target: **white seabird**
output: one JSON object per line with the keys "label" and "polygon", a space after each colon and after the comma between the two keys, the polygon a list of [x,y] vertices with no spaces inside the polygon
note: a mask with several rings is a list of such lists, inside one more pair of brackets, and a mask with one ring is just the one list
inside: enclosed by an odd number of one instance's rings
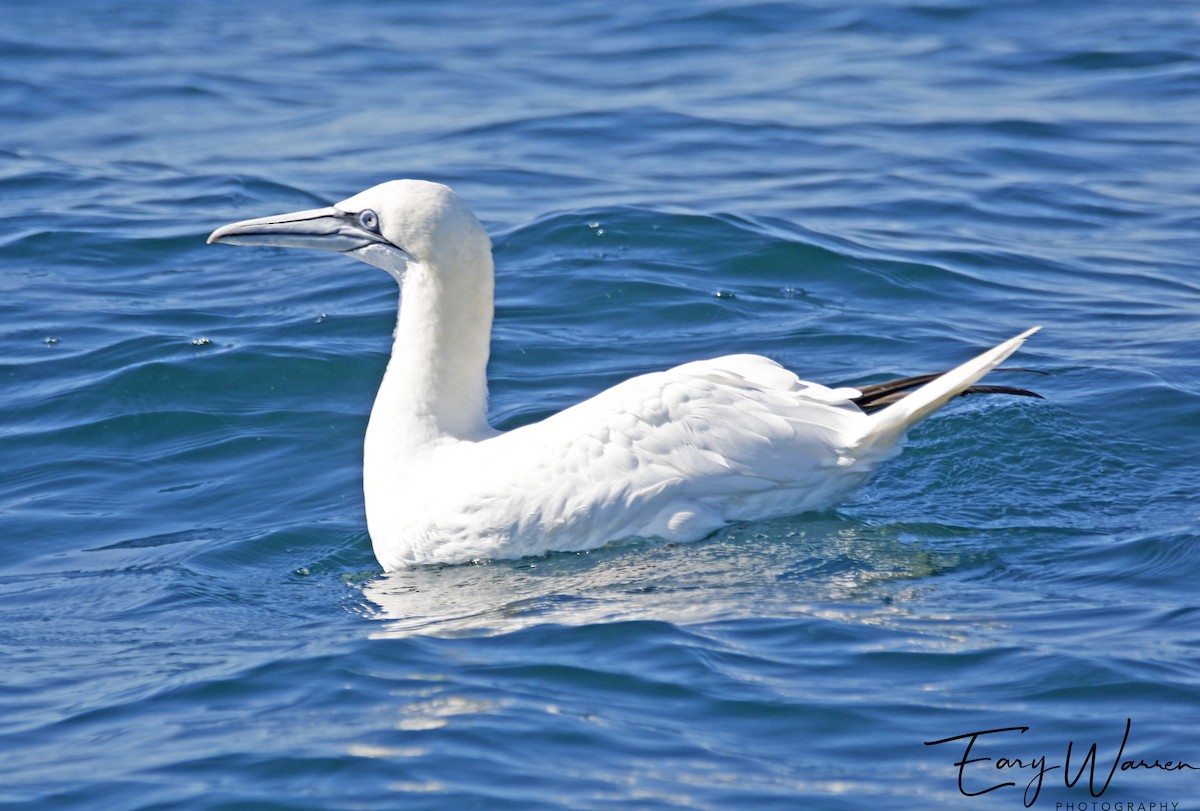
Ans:
{"label": "white seabird", "polygon": [[388,271],[400,284],[401,293],[392,354],[369,419],[364,452],[364,490],[368,528],[377,558],[384,569],[595,548],[615,540],[638,536],[693,542],[730,523],[832,508],[868,479],[882,460],[896,453],[907,430],[957,395],[980,390],[1032,395],[1021,389],[974,385],[1040,328],[1034,327],[946,373],[857,388],[830,388],[803,380],[766,357],[742,354],[689,363],[669,370],[635,377],[542,421],[501,433],[488,425],[486,372],[493,315],[493,263],[490,240],[478,220],[448,186],[416,180],[397,180],[375,186],[330,207],[237,222],[215,230],[207,242],[331,249]]}

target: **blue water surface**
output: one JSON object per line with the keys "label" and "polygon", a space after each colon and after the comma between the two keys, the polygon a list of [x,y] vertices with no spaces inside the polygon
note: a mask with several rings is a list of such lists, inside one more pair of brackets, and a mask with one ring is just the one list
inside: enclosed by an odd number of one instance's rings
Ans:
{"label": "blue water surface", "polygon": [[[1130,720],[1122,760],[1200,762],[1200,268],[1200,8],[1193,2],[902,0],[865,2],[337,2],[62,2],[5,4],[0,48],[0,807],[48,809],[1012,809],[1159,802],[1200,809],[1200,771],[1119,767],[1100,796]],[[838,512],[736,526],[691,546],[635,542],[586,553],[380,574],[365,529],[361,490],[361,436],[389,346],[397,291],[387,275],[333,254],[205,247],[206,234],[229,221],[328,204],[394,176],[451,183],[488,225],[497,256],[497,313],[491,371],[493,421],[506,428],[537,419],[634,374],[726,352],[760,352],[821,383],[853,384],[945,368],[1034,324],[1045,325],[1017,360],[1053,376],[1005,378],[1047,397],[964,399],[913,431],[906,452]],[[1022,728],[980,737],[958,783],[967,739],[925,744],[981,730]],[[1094,742],[1096,780],[1068,785]],[[1038,757],[1049,769],[1035,799]]]}

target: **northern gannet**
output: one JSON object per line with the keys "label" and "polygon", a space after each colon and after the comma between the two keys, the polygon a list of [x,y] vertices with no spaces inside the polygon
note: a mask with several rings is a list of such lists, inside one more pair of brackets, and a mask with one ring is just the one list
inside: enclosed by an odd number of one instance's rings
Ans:
{"label": "northern gannet", "polygon": [[493,311],[493,263],[490,240],[478,220],[454,192],[444,185],[414,179],[382,183],[329,207],[242,221],[216,229],[207,242],[335,250],[389,272],[400,284],[399,312],[391,357],[373,406],[365,438],[364,491],[368,529],[376,556],[385,570],[431,563],[454,563],[593,548],[634,536],[695,541],[730,523],[833,508],[871,476],[881,461],[896,453],[907,429],[958,395],[981,390],[1033,395],[1025,390],[973,384],[1018,349],[1036,326],[948,372],[857,388],[832,388],[805,381],[766,357],[741,354],[688,363],[666,371],[634,377],[540,422],[500,433],[487,423],[487,367]]}

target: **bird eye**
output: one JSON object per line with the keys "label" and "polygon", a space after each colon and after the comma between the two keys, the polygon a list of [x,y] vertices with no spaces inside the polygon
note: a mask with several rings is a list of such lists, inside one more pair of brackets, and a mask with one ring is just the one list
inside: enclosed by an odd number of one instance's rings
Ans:
{"label": "bird eye", "polygon": [[377,215],[374,211],[368,209],[359,213],[358,218],[359,224],[364,228],[371,231],[377,231],[379,226],[379,219]]}

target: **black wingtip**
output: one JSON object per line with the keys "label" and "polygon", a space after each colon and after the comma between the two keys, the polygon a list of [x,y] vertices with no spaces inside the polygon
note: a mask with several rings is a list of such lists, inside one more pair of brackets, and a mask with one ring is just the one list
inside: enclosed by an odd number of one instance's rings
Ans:
{"label": "black wingtip", "polygon": [[[915,389],[941,376],[945,372],[903,378],[857,387],[862,395],[852,400],[860,409],[869,414],[882,409],[902,399]],[[1006,386],[986,385],[975,385],[961,392],[959,396],[966,396],[972,394],[999,394],[1032,397],[1039,399],[1046,399],[1041,395],[1026,389]],[[1010,367],[1001,367],[992,371],[1023,372],[1050,375],[1051,373],[1038,370]]]}
{"label": "black wingtip", "polygon": [[1015,387],[988,385],[981,385],[977,386],[973,386],[963,391],[961,396],[965,396],[971,394],[1000,394],[1033,397],[1039,399],[1045,399],[1042,395],[1029,390]]}

